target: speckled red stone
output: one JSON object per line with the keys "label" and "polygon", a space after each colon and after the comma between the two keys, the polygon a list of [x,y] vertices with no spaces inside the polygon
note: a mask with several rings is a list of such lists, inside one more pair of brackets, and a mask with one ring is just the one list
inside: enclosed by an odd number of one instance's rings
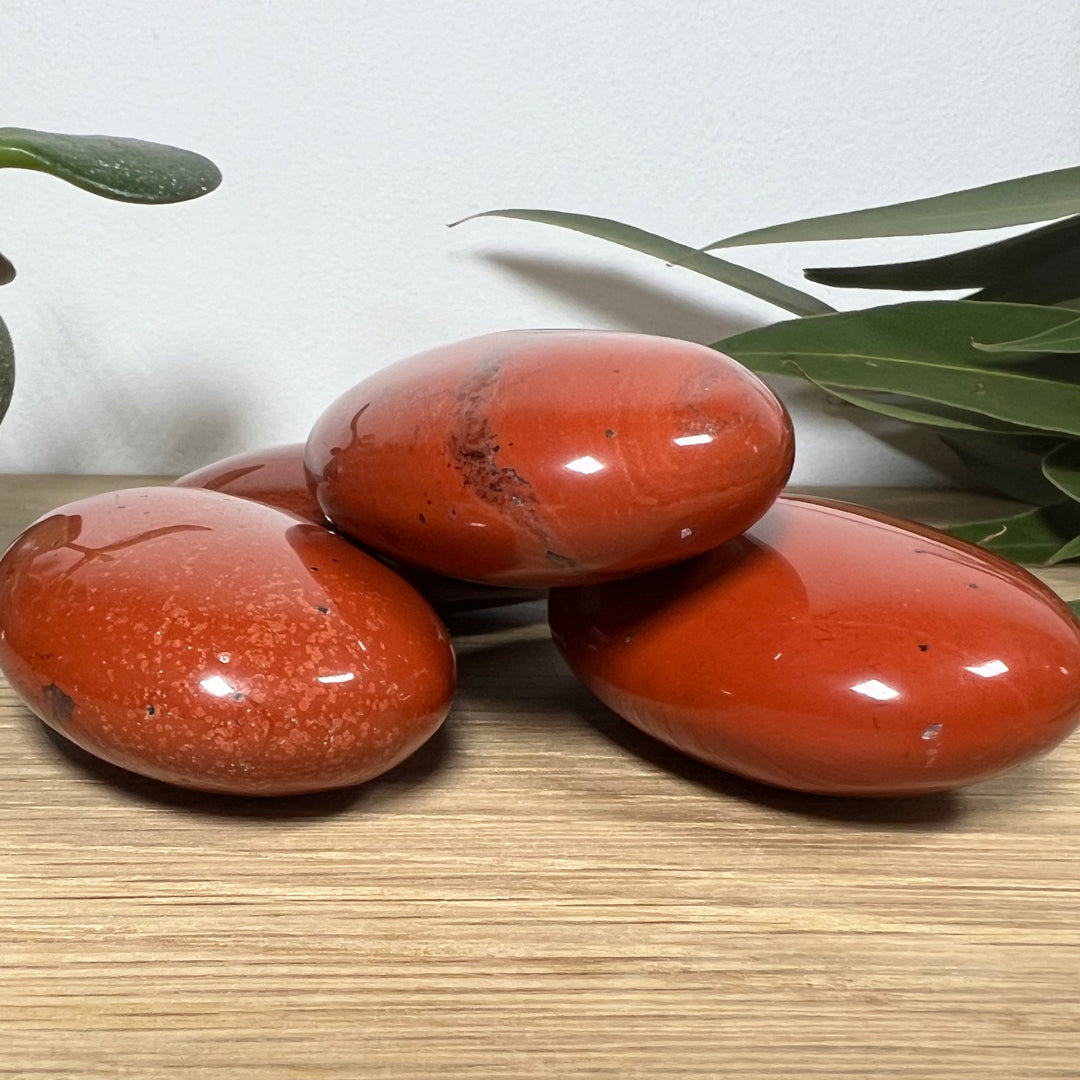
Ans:
{"label": "speckled red stone", "polygon": [[317,421],[307,442],[306,461],[322,509],[341,530],[391,557],[451,577],[493,584],[542,587],[620,577],[692,556],[736,535],[753,523],[774,500],[791,470],[793,446],[790,422],[781,404],[757,378],[730,359],[701,345],[650,336],[593,331],[519,331],[491,335],[432,350],[379,371],[340,397]]}
{"label": "speckled red stone", "polygon": [[[308,482],[304,467],[304,444],[288,444],[236,454],[187,474],[174,481],[175,486],[215,490],[283,509],[328,528],[331,524],[322,511]],[[389,560],[389,566],[413,585],[441,614],[514,604],[543,598],[545,594],[542,590],[513,589],[479,584],[447,577]]]}
{"label": "speckled red stone", "polygon": [[0,560],[0,667],[36,715],[83,748],[124,768],[182,786],[249,795],[290,794],[351,785],[374,777],[407,757],[435,731],[450,708],[455,665],[446,632],[430,607],[403,579],[332,532],[269,507],[211,491],[164,487],[134,489],[95,496],[61,507],[29,527]]}
{"label": "speckled red stone", "polygon": [[631,581],[552,592],[548,611],[555,641],[575,672],[613,710],[648,733],[701,760],[765,783],[819,793],[851,795],[906,795],[960,787],[1004,771],[1055,746],[1080,722],[1080,626],[1057,596],[1022,568],[933,530],[856,508],[784,497],[746,535],[696,559]]}

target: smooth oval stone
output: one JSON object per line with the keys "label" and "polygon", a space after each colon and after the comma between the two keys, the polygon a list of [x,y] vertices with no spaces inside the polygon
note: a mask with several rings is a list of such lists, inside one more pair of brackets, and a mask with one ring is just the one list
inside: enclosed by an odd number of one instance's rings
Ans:
{"label": "smooth oval stone", "polygon": [[325,527],[329,524],[306,477],[303,464],[304,443],[296,443],[269,447],[235,454],[188,473],[174,481],[174,486],[206,489],[225,493],[289,511],[307,520]]}
{"label": "smooth oval stone", "polygon": [[430,606],[400,577],[335,534],[268,506],[210,491],[163,487],[131,489],[95,496],[61,507],[32,524],[0,559],[0,667],[27,705],[50,726],[86,750],[121,767],[181,786],[248,795],[282,795],[346,786],[370,779],[403,760],[431,736],[448,712],[454,685],[454,657],[444,629]]}
{"label": "smooth oval stone", "polygon": [[696,559],[634,580],[552,592],[548,611],[555,642],[577,675],[614,711],[643,730],[691,756],[756,781],[811,792],[845,795],[904,795],[954,789],[1002,772],[1057,745],[1080,722],[1080,626],[1057,596],[1022,568],[932,529],[842,504],[783,497],[748,534]]}
{"label": "smooth oval stone", "polygon": [[[316,500],[313,487],[309,485],[304,466],[304,444],[297,443],[270,447],[236,454],[189,473],[174,481],[174,486],[214,490],[282,509],[324,527],[332,527]],[[408,581],[442,614],[504,606],[542,599],[547,595],[541,590],[515,589],[484,585],[446,577],[382,557],[374,552],[368,552],[386,561],[390,567]]]}
{"label": "smooth oval stone", "polygon": [[793,452],[791,425],[783,406],[758,379],[731,359],[701,345],[658,337],[597,331],[520,331],[495,334],[432,350],[382,369],[341,396],[317,421],[307,442],[306,462],[321,508],[339,529],[388,556],[443,575],[491,584],[544,587],[621,577],[692,556],[739,534],[765,512],[789,476]]}

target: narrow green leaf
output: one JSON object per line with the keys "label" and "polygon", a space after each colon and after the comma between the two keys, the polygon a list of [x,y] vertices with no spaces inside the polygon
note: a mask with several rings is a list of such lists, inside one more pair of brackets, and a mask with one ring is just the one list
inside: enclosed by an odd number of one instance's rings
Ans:
{"label": "narrow green leaf", "polygon": [[9,283],[15,278],[16,274],[14,267],[7,258],[0,254],[0,285],[4,285]]}
{"label": "narrow green leaf", "polygon": [[[1019,371],[982,372],[942,363],[929,367],[894,357],[809,356],[802,353],[797,362],[816,380],[855,391],[897,394],[972,412],[1038,430],[1048,430],[1080,436],[1080,385],[1039,378]],[[743,359],[743,354],[736,353],[736,358]]]}
{"label": "narrow green leaf", "polygon": [[14,384],[15,370],[14,352],[10,336],[4,322],[0,319],[0,420],[5,415],[12,398]]}
{"label": "narrow green leaf", "polygon": [[[883,397],[855,394],[822,384],[814,383],[828,393],[858,408],[894,419],[937,428],[985,431],[993,430],[994,421],[979,416],[937,408],[934,403],[911,402],[903,405],[908,399]],[[810,382],[815,381],[805,376]]]}
{"label": "narrow green leaf", "polygon": [[953,451],[975,478],[989,489],[1018,501],[1040,506],[1061,502],[1062,492],[1045,477],[1042,466],[1044,456],[1061,442],[1059,435],[1011,435],[955,430],[940,433],[941,441]]}
{"label": "narrow green leaf", "polygon": [[1080,534],[1066,543],[1057,551],[1050,556],[1046,561],[1048,565],[1055,565],[1059,563],[1073,559],[1080,556]]}
{"label": "narrow green leaf", "polygon": [[1080,620],[1080,600],[1071,600],[1066,602],[1073,614]]}
{"label": "narrow green leaf", "polygon": [[1080,318],[1075,318],[1069,321],[1027,337],[1005,342],[973,342],[974,348],[990,352],[1029,353],[1041,354],[1050,353],[1080,353]]}
{"label": "narrow green leaf", "polygon": [[1080,242],[1076,247],[1053,255],[1045,260],[1028,264],[1017,264],[1011,271],[988,283],[980,290],[966,298],[982,302],[991,301],[1056,305],[1075,301],[1080,295]]}
{"label": "narrow green leaf", "polygon": [[876,396],[852,393],[836,386],[817,381],[793,361],[792,372],[808,381],[830,396],[861,409],[898,420],[943,429],[989,433],[994,432],[1008,434],[1030,433],[1029,429],[956,409],[951,409],[932,402],[921,402],[917,400],[894,395]]}
{"label": "narrow green leaf", "polygon": [[1027,331],[1026,337],[1067,326],[1078,320],[1075,311],[1050,306],[988,303],[966,301],[926,300],[884,305],[852,312],[836,312],[799,321],[787,320],[752,330],[712,344],[723,352],[726,343],[810,343],[814,348],[848,346],[836,351],[898,353],[933,365],[944,358],[978,369],[997,369],[1020,361],[1030,364],[1034,358],[1021,352],[1011,356],[1003,348],[993,353],[975,348],[972,341],[1004,338],[1006,331],[1022,327]]}
{"label": "narrow green leaf", "polygon": [[1052,285],[1061,295],[1050,301],[1038,296],[1011,296],[1007,299],[1046,303],[1080,296],[1080,218],[1072,217],[1001,241],[928,259],[896,263],[847,267],[812,268],[803,272],[809,281],[834,287],[918,291],[988,288],[1045,293]]}
{"label": "narrow green leaf", "polygon": [[1057,488],[1071,499],[1080,502],[1080,441],[1068,441],[1057,445],[1046,454],[1042,461],[1042,470],[1046,478]]}
{"label": "narrow green leaf", "polygon": [[754,271],[703,253],[687,245],[609,219],[565,212],[527,209],[503,209],[479,213],[453,223],[451,227],[482,217],[498,217],[524,220],[557,226],[605,240],[680,266],[730,286],[796,315],[803,316],[833,312],[832,307],[815,297]]}
{"label": "narrow green leaf", "polygon": [[892,394],[930,402],[1037,430],[1080,435],[1080,384],[1004,366],[1009,356],[976,351],[971,344],[972,338],[994,336],[985,332],[991,328],[1024,327],[1035,333],[1072,318],[1071,313],[1036,306],[983,304],[960,301],[926,301],[782,322],[736,335],[712,345],[758,373],[791,374],[801,370],[817,382],[848,391]]}
{"label": "narrow green leaf", "polygon": [[1063,502],[995,520],[951,526],[946,530],[949,534],[968,541],[1015,561],[1032,564],[1046,564],[1062,550],[1063,546],[1080,534],[1080,506],[1072,502]]}
{"label": "narrow green leaf", "polygon": [[761,244],[912,235],[939,234],[988,229],[1056,219],[1080,213],[1080,167],[1070,167],[935,196],[851,212],[809,218],[745,232],[712,243],[702,250]]}
{"label": "narrow green leaf", "polygon": [[0,129],[0,167],[15,167],[45,172],[105,198],[134,203],[171,203],[193,199],[214,190],[222,180],[217,165],[201,155],[175,147],[128,138],[56,134],[9,127]]}

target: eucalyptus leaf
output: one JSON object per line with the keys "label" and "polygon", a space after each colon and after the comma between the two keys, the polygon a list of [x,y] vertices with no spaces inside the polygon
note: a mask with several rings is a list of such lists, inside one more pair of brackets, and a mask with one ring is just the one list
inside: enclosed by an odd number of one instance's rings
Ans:
{"label": "eucalyptus leaf", "polygon": [[0,420],[5,415],[12,398],[15,373],[15,365],[13,347],[6,325],[0,319]]}
{"label": "eucalyptus leaf", "polygon": [[804,219],[736,234],[707,245],[703,250],[762,244],[949,233],[982,230],[1052,220],[1080,213],[1080,167],[1069,167],[931,197],[849,212]]}
{"label": "eucalyptus leaf", "polygon": [[503,209],[482,212],[452,223],[452,227],[477,218],[492,217],[518,219],[556,226],[606,240],[685,268],[730,286],[796,315],[803,316],[829,313],[835,309],[820,299],[752,270],[706,254],[694,248],[610,219],[571,213],[533,209]]}
{"label": "eucalyptus leaf", "polygon": [[1003,438],[1000,434],[954,430],[940,433],[940,440],[953,451],[969,471],[988,489],[1019,501],[1035,505],[1047,505],[1061,501],[1062,492],[1046,478],[1042,466],[1046,453],[1061,443],[1059,435],[1015,435]]}
{"label": "eucalyptus leaf", "polygon": [[56,134],[9,127],[0,129],[0,167],[24,168],[48,173],[94,194],[119,201],[150,204],[179,202],[195,198],[214,190],[222,180],[217,165],[201,155],[174,147],[135,139],[105,136]]}
{"label": "eucalyptus leaf", "polygon": [[980,295],[979,299],[1008,299],[1023,302],[1053,303],[1080,296],[1080,218],[1072,217],[1001,241],[932,258],[906,262],[848,267],[811,268],[804,272],[808,280],[833,287],[919,291],[982,289],[1001,295]]}
{"label": "eucalyptus leaf", "polygon": [[7,258],[0,254],[0,285],[4,285],[9,283],[15,278],[16,274],[14,267]]}
{"label": "eucalyptus leaf", "polygon": [[951,526],[946,530],[949,534],[976,544],[988,550],[1018,562],[1033,564],[1047,564],[1056,558],[1065,546],[1080,535],[1080,505],[1071,501],[1038,508],[1007,517],[987,521]]}
{"label": "eucalyptus leaf", "polygon": [[1028,337],[1004,342],[972,342],[975,348],[989,352],[1028,353],[1042,354],[1049,353],[1080,353],[1080,318],[1075,318],[1070,321]]}
{"label": "eucalyptus leaf", "polygon": [[729,337],[712,345],[758,373],[797,374],[802,371],[814,381],[846,391],[892,394],[938,404],[1036,430],[1080,435],[1080,384],[1028,373],[1021,368],[1006,366],[1009,355],[981,353],[970,345],[974,337],[1006,336],[993,331],[1024,326],[1033,334],[1070,320],[1073,314],[1053,308],[954,301],[923,301],[777,323]]}

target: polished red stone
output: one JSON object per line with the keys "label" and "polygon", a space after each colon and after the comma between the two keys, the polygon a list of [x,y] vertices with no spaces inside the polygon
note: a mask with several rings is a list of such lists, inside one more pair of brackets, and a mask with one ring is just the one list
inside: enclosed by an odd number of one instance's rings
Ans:
{"label": "polished red stone", "polygon": [[597,331],[523,331],[494,334],[423,353],[377,372],[340,397],[316,423],[307,442],[306,461],[322,509],[341,530],[391,557],[451,577],[495,584],[542,587],[621,577],[691,556],[741,533],[769,507],[791,471],[793,446],[790,422],[781,404],[757,378],[730,359],[703,346],[664,338]]}
{"label": "polished red stone", "polygon": [[161,487],[132,489],[87,498],[60,508],[31,525],[0,560],[0,666],[22,699],[48,724],[86,750],[127,769],[183,786],[248,795],[290,794],[350,785],[375,777],[410,755],[436,730],[450,708],[455,663],[445,630],[428,604],[400,577],[334,533],[267,506],[210,491]]}
{"label": "polished red stone", "polygon": [[1063,603],[1033,576],[1011,563],[930,529],[851,507],[783,497],[748,534],[694,560],[634,580],[552,592],[549,611],[554,640],[576,673],[615,712],[657,738],[712,765],[770,784],[812,792],[848,795],[914,794],[960,787],[1004,771],[1055,746],[1080,722],[1080,626]]}
{"label": "polished red stone", "polygon": [[[304,470],[304,444],[289,444],[236,454],[189,473],[174,481],[175,486],[214,490],[279,508],[326,527],[332,526],[319,506]],[[371,552],[385,561],[412,585],[442,614],[509,605],[543,598],[545,594],[539,590],[515,589],[484,585],[447,577],[390,560]]]}
{"label": "polished red stone", "polygon": [[283,509],[324,527],[329,524],[318,503],[305,475],[303,460],[304,443],[275,446],[236,454],[186,474],[175,481],[175,486],[213,490]]}

